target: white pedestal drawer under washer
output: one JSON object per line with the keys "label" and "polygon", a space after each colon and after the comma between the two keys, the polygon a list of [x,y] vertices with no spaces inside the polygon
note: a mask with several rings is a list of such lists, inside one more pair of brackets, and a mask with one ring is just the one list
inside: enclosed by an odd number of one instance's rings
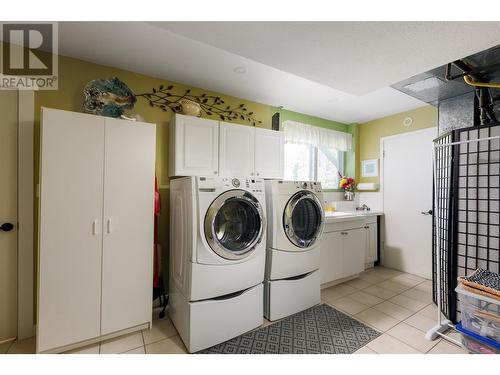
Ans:
{"label": "white pedestal drawer under washer", "polygon": [[172,180],[170,198],[171,231],[170,254],[170,289],[171,307],[170,314],[174,323],[189,351],[194,352],[230,339],[262,324],[263,296],[263,286],[265,263],[266,223],[264,180],[239,178],[186,177]]}

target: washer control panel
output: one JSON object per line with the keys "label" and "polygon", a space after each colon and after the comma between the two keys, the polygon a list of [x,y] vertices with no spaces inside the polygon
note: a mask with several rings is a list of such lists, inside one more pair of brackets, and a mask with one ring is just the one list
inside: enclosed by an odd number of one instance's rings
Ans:
{"label": "washer control panel", "polygon": [[222,178],[202,177],[198,177],[198,188],[202,191],[214,191],[219,189],[223,190],[240,189],[246,190],[250,192],[259,193],[264,193],[264,179],[237,178]]}

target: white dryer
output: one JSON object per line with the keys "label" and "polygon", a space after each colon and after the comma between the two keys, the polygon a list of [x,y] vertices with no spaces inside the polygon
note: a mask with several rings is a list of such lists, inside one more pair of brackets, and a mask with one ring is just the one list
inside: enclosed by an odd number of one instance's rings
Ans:
{"label": "white dryer", "polygon": [[170,185],[170,316],[186,346],[190,352],[196,352],[230,339],[257,327],[262,324],[264,270],[265,266],[266,222],[264,181],[257,179],[234,178],[185,177],[171,180]]}
{"label": "white dryer", "polygon": [[266,271],[265,276],[265,316],[270,320],[276,320],[311,307],[320,302],[319,253],[319,242],[324,228],[324,203],[322,190],[320,182],[270,180],[265,182],[268,223]]}

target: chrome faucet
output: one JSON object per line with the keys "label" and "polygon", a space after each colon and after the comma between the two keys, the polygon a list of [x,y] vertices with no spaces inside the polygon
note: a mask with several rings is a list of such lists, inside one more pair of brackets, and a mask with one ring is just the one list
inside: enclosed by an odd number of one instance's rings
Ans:
{"label": "chrome faucet", "polygon": [[370,211],[370,208],[365,204],[364,203],[361,207],[357,207],[356,210],[361,211]]}

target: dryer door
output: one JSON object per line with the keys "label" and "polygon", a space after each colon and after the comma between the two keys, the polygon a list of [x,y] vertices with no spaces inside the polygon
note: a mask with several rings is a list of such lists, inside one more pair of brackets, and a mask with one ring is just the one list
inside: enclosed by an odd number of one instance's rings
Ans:
{"label": "dryer door", "polygon": [[243,190],[230,190],[222,194],[215,199],[210,206],[205,217],[204,227],[206,240],[214,252],[223,258],[235,260],[244,258],[250,255],[254,250],[256,245],[261,242],[264,232],[266,224],[263,209],[257,199],[251,194]]}
{"label": "dryer door", "polygon": [[324,214],[321,202],[315,194],[306,190],[302,190],[291,197],[286,206],[283,215],[283,224],[285,233],[289,240],[296,246],[302,249],[306,249],[314,245],[316,241],[322,233],[324,222]]}

